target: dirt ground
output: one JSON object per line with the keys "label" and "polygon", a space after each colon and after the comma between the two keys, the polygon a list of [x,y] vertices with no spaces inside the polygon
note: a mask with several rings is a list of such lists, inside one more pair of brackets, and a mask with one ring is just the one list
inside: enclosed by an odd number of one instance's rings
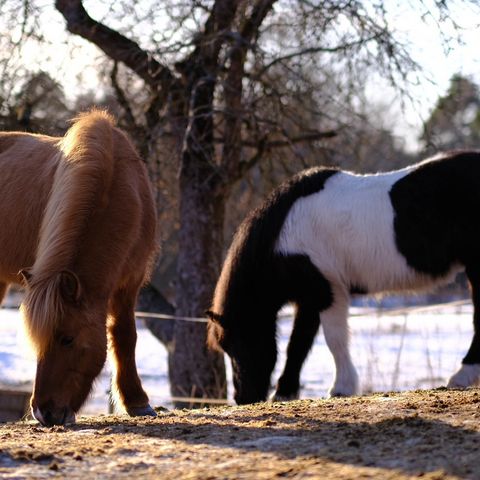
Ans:
{"label": "dirt ground", "polygon": [[80,417],[76,426],[45,428],[32,421],[0,425],[0,478],[103,478],[229,479],[313,478],[324,479],[400,479],[421,477],[425,479],[480,479],[480,390],[452,391],[439,390],[384,394],[346,399],[304,400],[286,403],[268,403],[242,407],[220,407],[195,410],[176,410],[160,413],[158,418],[131,419],[125,416]]}

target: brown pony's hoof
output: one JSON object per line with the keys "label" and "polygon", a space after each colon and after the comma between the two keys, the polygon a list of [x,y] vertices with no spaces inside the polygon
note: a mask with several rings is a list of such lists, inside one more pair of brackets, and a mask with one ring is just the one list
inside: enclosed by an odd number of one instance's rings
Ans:
{"label": "brown pony's hoof", "polygon": [[156,417],[157,415],[154,409],[149,405],[148,405],[144,407],[133,407],[127,408],[127,412],[129,416],[147,416]]}

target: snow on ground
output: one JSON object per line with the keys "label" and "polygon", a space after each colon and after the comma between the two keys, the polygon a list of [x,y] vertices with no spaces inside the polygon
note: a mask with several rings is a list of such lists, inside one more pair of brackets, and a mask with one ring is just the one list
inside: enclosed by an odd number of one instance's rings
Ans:
{"label": "snow on ground", "polygon": [[[351,345],[353,360],[357,368],[363,392],[428,388],[444,385],[450,375],[458,369],[472,338],[472,307],[446,307],[433,311],[417,311],[387,315],[368,309],[352,308],[350,322],[352,334]],[[18,310],[0,309],[0,384],[19,385],[32,381],[35,374],[35,359],[25,342],[21,318]],[[140,376],[153,405],[171,406],[166,365],[166,350],[139,321],[138,326],[137,361]],[[333,380],[334,368],[332,358],[325,344],[321,331],[303,369],[301,398],[313,398],[325,396]],[[96,383],[90,399],[84,408],[83,413],[107,413],[110,370],[108,363]],[[284,354],[291,326],[291,317],[282,317],[279,323],[279,359],[272,381],[275,382],[279,375],[285,359]]]}

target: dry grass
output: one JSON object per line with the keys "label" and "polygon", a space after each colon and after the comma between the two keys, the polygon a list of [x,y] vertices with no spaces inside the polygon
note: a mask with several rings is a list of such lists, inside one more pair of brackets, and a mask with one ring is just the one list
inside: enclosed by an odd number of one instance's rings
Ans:
{"label": "dry grass", "polygon": [[356,398],[257,404],[243,407],[224,407],[196,410],[176,410],[161,414],[157,419],[105,416],[81,418],[77,426],[44,428],[32,422],[7,424],[0,427],[0,477],[5,478],[46,478],[50,477],[91,478],[257,479],[284,478],[358,479],[365,478],[390,479],[422,478],[433,479],[479,479],[478,465],[480,440],[480,390],[463,391],[440,390],[382,394]]}

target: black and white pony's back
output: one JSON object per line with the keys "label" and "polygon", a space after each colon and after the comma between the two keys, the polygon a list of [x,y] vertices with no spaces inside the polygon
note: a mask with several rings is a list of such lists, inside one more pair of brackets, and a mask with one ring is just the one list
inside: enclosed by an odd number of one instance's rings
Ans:
{"label": "black and white pony's back", "polygon": [[331,395],[352,395],[358,392],[358,378],[349,354],[347,316],[351,294],[420,290],[451,281],[460,270],[466,270],[473,292],[475,335],[462,367],[450,380],[449,385],[463,387],[474,384],[480,377],[480,253],[478,247],[480,240],[480,152],[458,152],[444,155],[398,171],[373,175],[359,175],[335,169],[314,168],[301,173],[275,190],[265,203],[244,221],[234,238],[217,285],[210,313],[210,345],[222,347],[231,357],[234,375],[235,397],[239,404],[264,400],[268,393],[271,373],[276,361],[276,313],[286,302],[296,304],[296,316],[287,354],[287,363],[277,386],[275,398],[291,398],[298,395],[300,369],[313,341],[321,320],[326,340],[335,360],[336,374]]}

